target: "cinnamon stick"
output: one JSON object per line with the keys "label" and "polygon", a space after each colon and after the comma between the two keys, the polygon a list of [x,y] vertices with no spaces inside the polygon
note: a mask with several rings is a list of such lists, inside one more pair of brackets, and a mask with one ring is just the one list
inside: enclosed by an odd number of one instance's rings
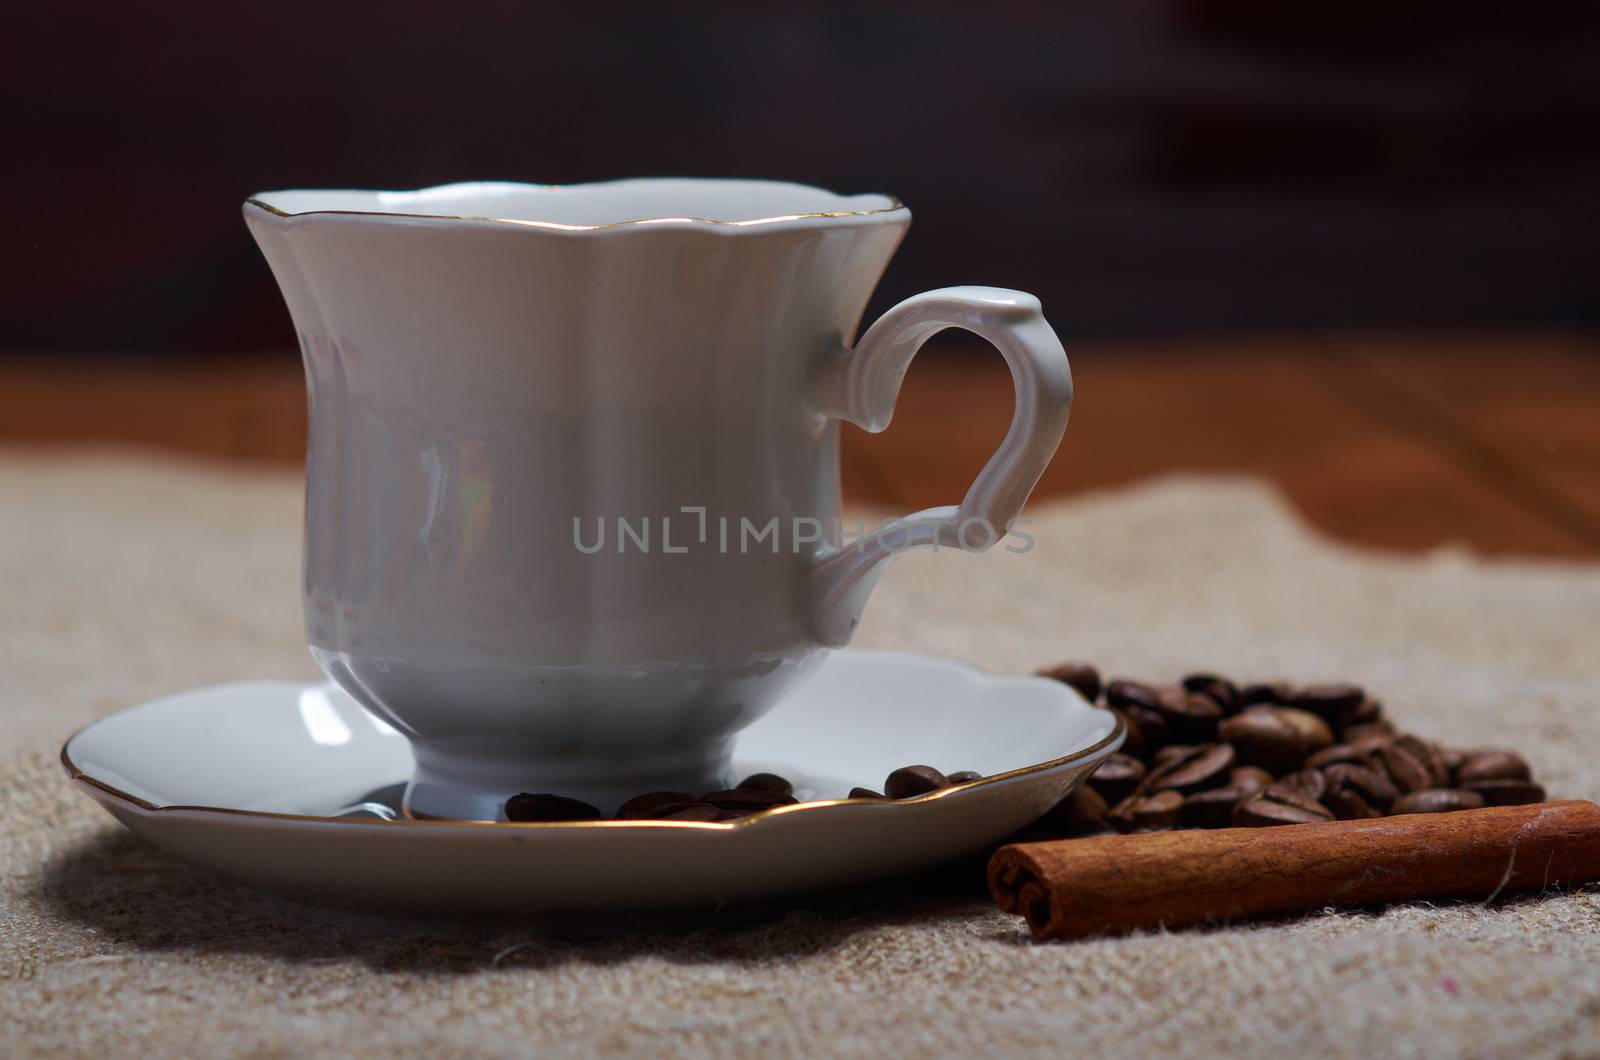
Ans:
{"label": "cinnamon stick", "polygon": [[1274,827],[1164,832],[1012,844],[997,851],[989,865],[989,886],[1002,910],[1024,916],[1037,939],[1068,939],[1164,926],[1173,927],[1297,913],[1334,906],[1358,906],[1435,897],[1481,897],[1600,881],[1600,805],[1572,801]]}

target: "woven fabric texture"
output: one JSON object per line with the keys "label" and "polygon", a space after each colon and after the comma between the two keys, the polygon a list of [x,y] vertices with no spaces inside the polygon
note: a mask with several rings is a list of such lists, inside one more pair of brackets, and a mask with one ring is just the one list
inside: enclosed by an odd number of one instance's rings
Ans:
{"label": "woven fabric texture", "polygon": [[[1488,1056],[1600,1055],[1600,896],[1593,892],[1322,914],[1275,923],[1039,946],[982,891],[981,857],[914,878],[846,893],[660,920],[620,917],[559,923],[397,918],[291,902],[183,865],[138,843],[68,783],[55,760],[60,741],[81,723],[144,698],[236,677],[314,676],[301,637],[298,590],[300,481],[289,474],[116,455],[14,455],[0,459],[0,896],[0,1052],[10,1056],[300,1056],[314,1051],[485,1056],[1151,1055]],[[999,671],[1027,671],[1068,656],[1095,660],[1112,673],[1166,680],[1198,666],[1248,677],[1364,682],[1405,726],[1452,745],[1518,748],[1557,797],[1600,798],[1600,565],[1482,561],[1455,549],[1406,558],[1354,551],[1318,538],[1269,489],[1245,480],[1174,478],[1031,510],[1029,553],[909,555],[883,580],[857,643],[951,654]]]}

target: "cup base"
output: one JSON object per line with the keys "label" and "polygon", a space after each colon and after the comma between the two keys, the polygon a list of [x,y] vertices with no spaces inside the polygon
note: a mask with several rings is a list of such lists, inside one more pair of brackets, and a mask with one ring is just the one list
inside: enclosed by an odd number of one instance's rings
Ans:
{"label": "cup base", "polygon": [[403,811],[410,817],[460,820],[505,821],[505,802],[518,793],[555,794],[587,802],[609,817],[631,797],[651,791],[678,791],[693,795],[727,786],[731,741],[726,740],[709,746],[661,751],[631,757],[551,757],[530,749],[440,747],[414,742],[415,769],[404,795]]}

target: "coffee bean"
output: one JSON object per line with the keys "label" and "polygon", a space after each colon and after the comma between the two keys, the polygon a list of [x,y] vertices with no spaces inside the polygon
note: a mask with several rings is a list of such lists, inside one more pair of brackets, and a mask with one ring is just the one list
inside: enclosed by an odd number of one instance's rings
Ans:
{"label": "coffee bean", "polygon": [[1104,830],[1106,826],[1105,818],[1109,808],[1107,802],[1092,788],[1085,784],[1079,784],[1074,790],[1041,818],[1039,824],[1045,828],[1071,836],[1087,835]]}
{"label": "coffee bean", "polygon": [[504,808],[506,819],[512,822],[557,822],[598,820],[602,816],[597,808],[583,801],[549,793],[519,793],[507,799]]}
{"label": "coffee bean", "polygon": [[1505,751],[1476,751],[1465,755],[1455,771],[1456,781],[1460,783],[1488,780],[1530,780],[1531,772],[1527,762],[1519,756]]}
{"label": "coffee bean", "polygon": [[1041,676],[1053,678],[1072,687],[1091,704],[1099,699],[1102,689],[1102,680],[1099,670],[1088,663],[1074,661],[1061,664],[1053,668],[1042,672]]}
{"label": "coffee bean", "polygon": [[1242,827],[1257,827],[1318,822],[1333,820],[1333,814],[1319,803],[1281,785],[1272,785],[1260,793],[1240,803],[1233,813],[1232,824]]}
{"label": "coffee bean", "polygon": [[1159,689],[1155,710],[1166,719],[1174,741],[1188,744],[1208,742],[1215,739],[1218,725],[1223,715],[1222,708],[1208,696],[1187,692],[1177,687]]}
{"label": "coffee bean", "polygon": [[1296,708],[1277,708],[1279,713],[1299,734],[1306,749],[1306,756],[1333,743],[1333,735],[1328,724],[1316,715]]}
{"label": "coffee bean", "polygon": [[858,786],[851,789],[847,797],[851,799],[862,799],[878,801],[890,801],[886,795],[873,790]]}
{"label": "coffee bean", "polygon": [[1145,782],[1145,788],[1152,791],[1173,790],[1187,794],[1214,787],[1224,782],[1235,761],[1235,751],[1230,745],[1214,743],[1187,748],[1182,754],[1172,757],[1149,773]]}
{"label": "coffee bean", "polygon": [[1125,709],[1133,706],[1137,706],[1153,710],[1156,706],[1158,691],[1155,687],[1127,679],[1114,679],[1105,687],[1106,703],[1112,707]]}
{"label": "coffee bean", "polygon": [[1412,749],[1399,745],[1397,741],[1380,748],[1374,758],[1403,795],[1427,789],[1434,786],[1434,776],[1427,763],[1418,758]]}
{"label": "coffee bean", "polygon": [[793,795],[793,785],[786,778],[770,773],[756,773],[739,782],[736,787],[740,789],[778,792],[787,795]]}
{"label": "coffee bean", "polygon": [[[1367,764],[1349,763],[1335,763],[1321,770],[1328,783],[1328,798],[1339,792],[1352,792],[1373,809],[1383,811],[1400,797],[1400,793],[1384,771]],[[1336,809],[1330,801],[1329,806]]]}
{"label": "coffee bean", "polygon": [[1180,822],[1184,796],[1175,791],[1162,791],[1149,794],[1136,794],[1119,803],[1109,811],[1106,820],[1114,828],[1121,832],[1152,831],[1172,828]]}
{"label": "coffee bean", "polygon": [[1238,701],[1241,707],[1259,704],[1288,705],[1294,695],[1294,687],[1286,682],[1266,682],[1249,684],[1239,689]]}
{"label": "coffee bean", "polygon": [[1161,767],[1174,760],[1183,757],[1193,750],[1196,745],[1182,744],[1170,744],[1156,751],[1150,758],[1150,767],[1154,769]]}
{"label": "coffee bean", "polygon": [[[1304,769],[1282,776],[1275,783],[1315,801],[1321,802],[1328,789],[1327,779],[1322,771],[1315,769]],[[1272,785],[1267,790],[1272,790]]]}
{"label": "coffee bean", "polygon": [[1107,756],[1086,781],[1110,803],[1115,804],[1129,797],[1145,778],[1147,770],[1144,764],[1128,755],[1117,753]]}
{"label": "coffee bean", "polygon": [[902,799],[914,797],[950,786],[948,778],[938,770],[926,765],[912,765],[895,770],[886,778],[884,792],[891,799]]}
{"label": "coffee bean", "polygon": [[643,819],[655,816],[655,811],[664,806],[691,803],[698,801],[691,795],[682,792],[658,791],[635,796],[623,804],[616,813],[616,819]]}
{"label": "coffee bean", "polygon": [[1348,745],[1352,747],[1369,759],[1382,747],[1394,742],[1394,735],[1385,733],[1373,733],[1353,737],[1347,740]]}
{"label": "coffee bean", "polygon": [[1185,691],[1208,696],[1220,707],[1224,714],[1233,714],[1240,706],[1238,689],[1232,682],[1215,674],[1205,673],[1197,673],[1186,676],[1180,683]]}
{"label": "coffee bean", "polygon": [[1467,752],[1439,747],[1440,754],[1450,772],[1452,779],[1456,777],[1457,772],[1469,756]]}
{"label": "coffee bean", "polygon": [[960,784],[973,782],[983,779],[985,775],[972,771],[959,771],[954,773],[949,774],[947,778],[951,784]]}
{"label": "coffee bean", "polygon": [[1228,784],[1240,786],[1253,793],[1262,790],[1274,781],[1272,774],[1262,768],[1251,766],[1242,766],[1234,769],[1229,773]]}
{"label": "coffee bean", "polygon": [[1316,714],[1331,725],[1341,724],[1347,715],[1358,707],[1365,698],[1364,690],[1353,684],[1318,684],[1301,687],[1291,699],[1290,706]]}
{"label": "coffee bean", "polygon": [[1493,780],[1477,780],[1465,782],[1460,785],[1463,789],[1479,794],[1488,806],[1499,806],[1518,805],[1542,802],[1546,796],[1545,789],[1539,784],[1530,780],[1497,779]]}
{"label": "coffee bean", "polygon": [[1152,707],[1146,707],[1139,705],[1130,705],[1121,708],[1128,719],[1136,724],[1141,734],[1143,753],[1151,753],[1172,741],[1173,737],[1168,723],[1164,716]]}
{"label": "coffee bean", "polygon": [[1341,738],[1344,742],[1355,743],[1366,740],[1391,739],[1396,735],[1396,730],[1390,723],[1384,720],[1356,725],[1348,725],[1341,731]]}
{"label": "coffee bean", "polygon": [[1345,728],[1357,725],[1373,724],[1384,720],[1384,709],[1380,700],[1367,696],[1355,708],[1344,715],[1340,723]]}
{"label": "coffee bean", "polygon": [[1220,722],[1218,733],[1221,740],[1233,745],[1242,764],[1256,765],[1275,773],[1289,772],[1301,767],[1308,756],[1332,743],[1332,734],[1326,723],[1313,714],[1293,708],[1256,705]]}
{"label": "coffee bean", "polygon": [[1431,782],[1428,787],[1444,787],[1450,783],[1450,769],[1434,744],[1412,734],[1403,734],[1395,739],[1394,744],[1410,752],[1428,771]]}
{"label": "coffee bean", "polygon": [[743,810],[756,811],[784,805],[794,805],[798,801],[791,795],[777,791],[737,788],[708,792],[698,800],[726,810]]}
{"label": "coffee bean", "polygon": [[1190,827],[1213,828],[1226,827],[1237,804],[1261,791],[1273,781],[1271,775],[1255,767],[1238,767],[1229,772],[1226,782],[1221,786],[1197,792],[1186,797],[1182,813],[1182,823]]}
{"label": "coffee bean", "polygon": [[1443,788],[1433,788],[1409,793],[1396,801],[1390,811],[1392,815],[1447,812],[1480,808],[1486,804],[1481,794],[1466,790]]}
{"label": "coffee bean", "polygon": [[1356,791],[1352,789],[1342,789],[1328,791],[1322,801],[1338,820],[1355,820],[1375,818],[1383,816],[1383,811],[1373,806]]}
{"label": "coffee bean", "polygon": [[1252,794],[1230,784],[1189,795],[1185,799],[1181,814],[1181,822],[1184,826],[1199,828],[1218,828],[1227,826],[1238,803]]}
{"label": "coffee bean", "polygon": [[1347,743],[1335,743],[1311,755],[1305,761],[1306,767],[1319,769],[1336,764],[1357,764],[1365,759],[1366,753]]}
{"label": "coffee bean", "polygon": [[690,803],[670,804],[655,809],[652,819],[697,822],[717,822],[729,819],[729,812],[704,802],[688,802]]}
{"label": "coffee bean", "polygon": [[1124,739],[1120,749],[1125,753],[1138,757],[1146,752],[1146,745],[1142,728],[1126,711],[1112,708],[1112,713],[1120,718],[1124,727]]}
{"label": "coffee bean", "polygon": [[1272,771],[1282,762],[1289,762],[1291,768],[1299,763],[1292,760],[1299,743],[1297,732],[1277,715],[1277,708],[1265,706],[1251,706],[1234,716],[1223,720],[1219,726],[1219,738],[1234,746],[1240,760],[1249,764],[1260,764]]}

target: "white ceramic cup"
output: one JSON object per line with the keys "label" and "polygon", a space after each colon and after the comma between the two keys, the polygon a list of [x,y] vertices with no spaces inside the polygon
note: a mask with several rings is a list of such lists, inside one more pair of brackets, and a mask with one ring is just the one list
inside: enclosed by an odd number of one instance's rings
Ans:
{"label": "white ceramic cup", "polygon": [[[303,591],[311,652],[333,680],[412,739],[417,765],[407,804],[416,815],[493,820],[511,793],[558,792],[609,806],[652,788],[697,791],[723,782],[730,737],[806,676],[826,648],[846,643],[887,560],[910,545],[982,551],[1005,535],[1061,439],[1073,394],[1065,352],[1030,294],[976,286],[937,290],[902,301],[850,345],[866,301],[910,223],[909,210],[887,195],[842,196],[809,186],[760,181],[651,179],[562,187],[474,183],[411,192],[285,191],[259,194],[244,205],[245,218],[277,278],[298,331],[311,395]],[[959,506],[927,509],[857,539],[839,522],[838,421],[884,430],[910,359],[928,337],[949,326],[967,329],[995,344],[1010,366],[1018,396],[1010,430]]]}

